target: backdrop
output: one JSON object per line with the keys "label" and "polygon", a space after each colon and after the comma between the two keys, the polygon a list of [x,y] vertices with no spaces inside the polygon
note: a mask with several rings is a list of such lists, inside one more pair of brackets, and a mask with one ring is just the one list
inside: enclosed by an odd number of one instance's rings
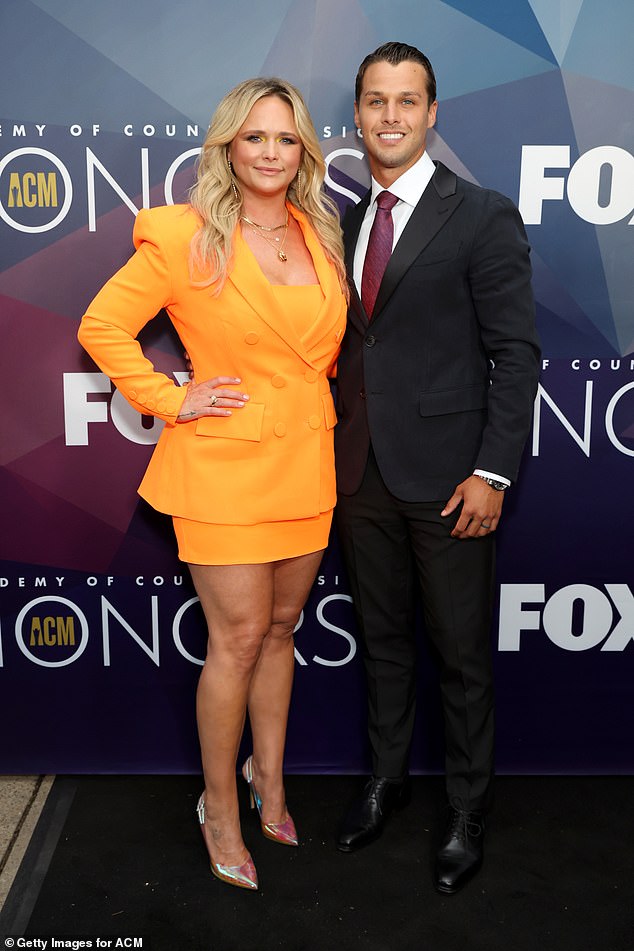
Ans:
{"label": "backdrop", "polygon": [[[369,178],[352,110],[354,75],[363,56],[386,39],[410,42],[427,52],[437,71],[440,107],[429,151],[469,179],[497,189],[519,203],[531,241],[544,358],[531,435],[519,484],[509,491],[499,541],[499,609],[492,632],[497,674],[499,771],[503,772],[631,772],[634,765],[631,699],[634,616],[631,543],[634,440],[634,76],[634,8],[629,0],[292,0],[214,2],[210,0],[3,0],[0,16],[0,318],[2,323],[0,644],[1,772],[177,772],[198,770],[193,697],[206,642],[202,616],[186,571],[177,560],[170,522],[139,501],[135,490],[158,435],[159,423],[133,413],[75,342],[78,321],[97,288],[130,256],[133,218],[139,208],[183,200],[210,115],[222,94],[248,75],[280,74],[305,92],[328,163],[328,184],[342,209],[363,194]],[[346,580],[333,538],[297,634],[297,668],[287,756],[289,770],[360,771],[368,767],[361,659]],[[441,766],[440,720],[434,666],[421,636],[419,725],[412,760],[414,770],[433,771]],[[160,368],[184,380],[182,355],[166,321],[158,318],[142,337],[145,350]]]}

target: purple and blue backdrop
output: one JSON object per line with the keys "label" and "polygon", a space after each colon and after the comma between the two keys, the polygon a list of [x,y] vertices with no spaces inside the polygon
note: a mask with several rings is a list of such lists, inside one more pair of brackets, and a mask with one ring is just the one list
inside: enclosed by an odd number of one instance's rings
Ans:
{"label": "purple and blue backdrop", "polygon": [[[436,68],[441,106],[429,151],[469,179],[504,192],[519,204],[532,244],[539,326],[545,353],[531,434],[519,483],[508,494],[499,540],[499,607],[493,628],[498,696],[498,768],[500,772],[631,772],[634,766],[631,697],[634,620],[631,544],[634,435],[634,68],[630,45],[634,7],[619,0],[406,0],[272,0],[268,3],[150,0],[86,4],[84,0],[5,0],[0,11],[0,318],[2,326],[0,645],[0,772],[187,772],[198,770],[193,697],[206,642],[202,615],[185,568],[178,562],[170,522],[138,499],[135,490],[159,432],[159,423],[133,413],[75,342],[78,321],[95,291],[129,256],[134,215],[140,208],[184,199],[208,119],[223,92],[248,75],[282,74],[304,90],[322,142],[330,189],[342,208],[363,194],[369,176],[353,121],[353,82],[364,54],[390,38],[413,43],[427,52]],[[337,545],[333,538],[297,633],[296,678],[287,755],[289,770],[360,771],[367,769],[364,690],[358,639]],[[426,773],[442,767],[440,716],[433,663],[421,637],[419,722],[411,765]],[[158,319],[143,334],[144,349],[160,368],[185,380],[181,350],[166,321]]]}

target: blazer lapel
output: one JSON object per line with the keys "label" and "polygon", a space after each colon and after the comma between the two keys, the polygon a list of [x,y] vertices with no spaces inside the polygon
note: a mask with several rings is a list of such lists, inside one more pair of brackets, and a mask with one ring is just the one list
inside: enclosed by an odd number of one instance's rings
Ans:
{"label": "blazer lapel", "polygon": [[355,206],[350,206],[344,216],[343,225],[345,262],[350,292],[350,302],[348,314],[349,319],[356,323],[361,331],[365,332],[368,325],[368,318],[364,310],[353,278],[354,268],[354,255],[359,233],[365,214],[370,202],[371,193],[369,190],[362,200]]}
{"label": "blazer lapel", "polygon": [[377,296],[372,319],[373,324],[380,316],[382,310],[407,270],[433,238],[449,219],[463,199],[456,194],[456,175],[440,163],[436,163],[437,169],[414,210],[390,258]]}
{"label": "blazer lapel", "polygon": [[[311,255],[324,298],[312,329],[302,339],[291,320],[282,312],[270,283],[264,275],[238,227],[234,237],[234,257],[229,279],[236,289],[248,304],[271,329],[308,364],[312,365],[309,351],[335,324],[339,314],[338,306],[334,306],[338,298],[334,286],[336,277],[326,258],[316,235],[308,225],[304,215],[288,203],[289,213],[297,220],[302,230],[306,244]],[[327,315],[326,310],[332,311]]]}
{"label": "blazer lapel", "polygon": [[310,355],[318,346],[323,339],[330,336],[341,315],[341,291],[337,273],[333,265],[329,262],[314,230],[309,225],[305,215],[289,204],[289,211],[296,219],[301,227],[306,245],[311,255],[318,280],[323,296],[321,306],[310,329],[303,334],[300,341],[303,346],[307,362],[311,361]]}

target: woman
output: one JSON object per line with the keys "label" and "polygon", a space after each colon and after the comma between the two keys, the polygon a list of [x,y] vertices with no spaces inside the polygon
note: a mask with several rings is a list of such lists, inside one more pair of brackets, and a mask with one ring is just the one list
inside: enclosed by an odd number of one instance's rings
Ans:
{"label": "woman", "polygon": [[[252,79],[239,84],[219,104],[204,142],[190,204],[140,211],[134,229],[135,256],[101,289],[82,320],[78,339],[134,407],[167,422],[138,491],[158,510],[172,515],[182,560],[188,562],[209,629],[207,656],[197,691],[197,717],[205,786],[197,811],[214,875],[231,884],[256,890],[258,877],[241,835],[236,784],[236,759],[248,709],[254,749],[242,770],[265,835],[282,844],[297,845],[297,835],[285,801],[282,766],[294,664],[293,631],[315,577],[328,537],[335,497],[332,432],[336,419],[327,377],[336,359],[345,323],[346,287],[339,224],[334,206],[323,194],[324,163],[314,128],[299,91],[279,79]],[[135,339],[140,329],[165,306],[193,365],[193,382],[182,388],[152,368]]]}

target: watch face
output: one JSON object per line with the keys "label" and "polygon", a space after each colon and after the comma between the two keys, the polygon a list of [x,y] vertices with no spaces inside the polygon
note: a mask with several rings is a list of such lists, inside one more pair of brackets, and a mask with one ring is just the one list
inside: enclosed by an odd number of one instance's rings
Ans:
{"label": "watch face", "polygon": [[487,476],[480,476],[487,484],[493,488],[498,491],[503,491],[508,487],[507,484],[500,481]]}

